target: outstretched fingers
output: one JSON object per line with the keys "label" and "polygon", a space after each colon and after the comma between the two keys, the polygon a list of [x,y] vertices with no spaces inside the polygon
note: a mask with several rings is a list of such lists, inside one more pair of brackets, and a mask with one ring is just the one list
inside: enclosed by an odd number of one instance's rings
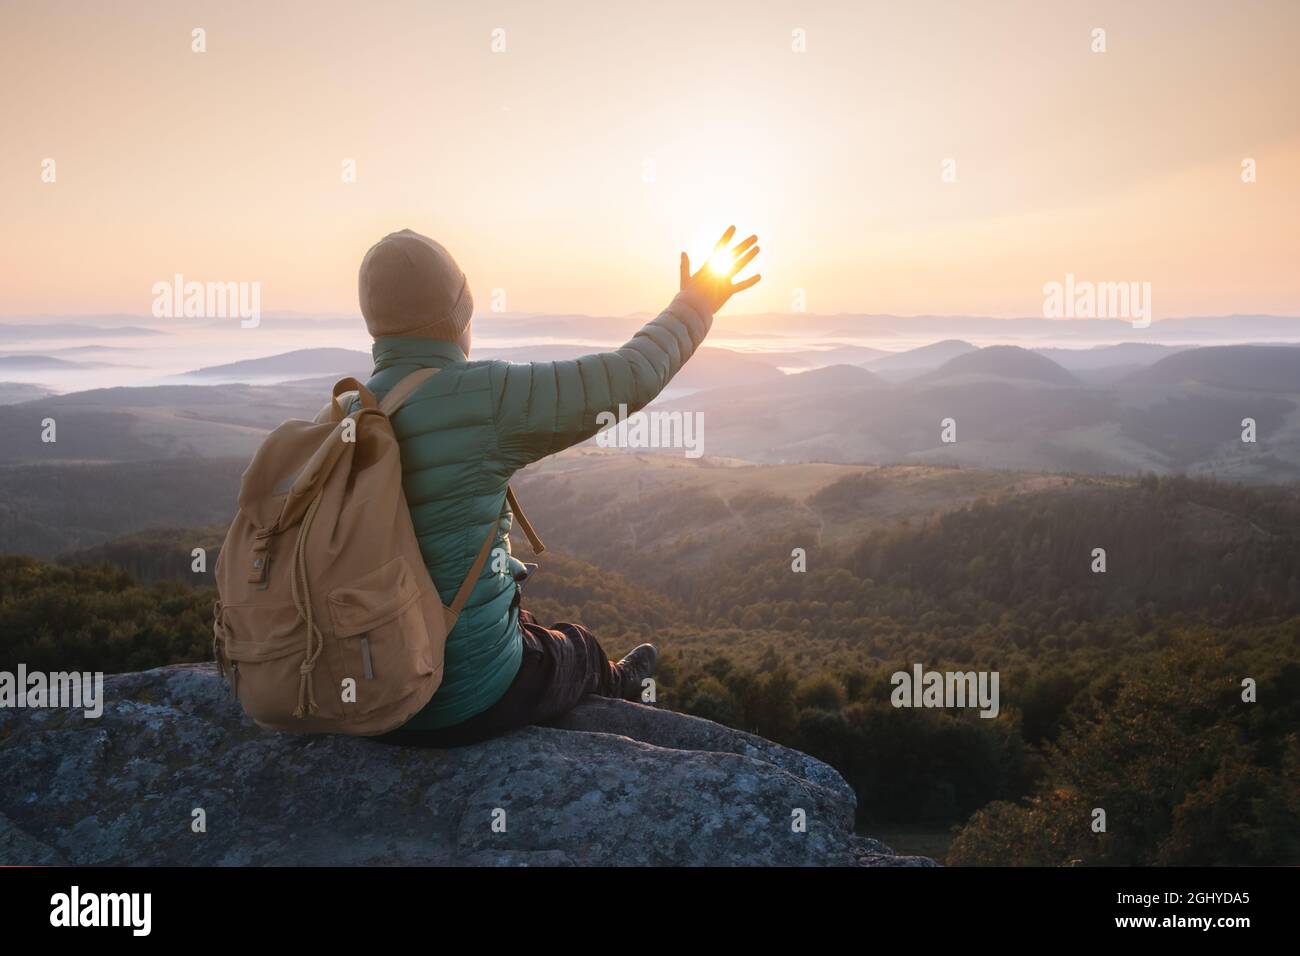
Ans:
{"label": "outstretched fingers", "polygon": [[742,257],[737,259],[730,272],[729,278],[734,278],[760,251],[759,247],[754,246]]}
{"label": "outstretched fingers", "polygon": [[755,275],[737,283],[731,281],[752,262],[759,252],[758,235],[751,235],[730,248],[736,233],[735,225],[727,228],[698,272],[692,275],[689,257],[685,251],[681,253],[679,262],[681,286],[682,290],[693,289],[707,300],[712,311],[716,311],[735,293],[750,288],[760,280],[761,276]]}

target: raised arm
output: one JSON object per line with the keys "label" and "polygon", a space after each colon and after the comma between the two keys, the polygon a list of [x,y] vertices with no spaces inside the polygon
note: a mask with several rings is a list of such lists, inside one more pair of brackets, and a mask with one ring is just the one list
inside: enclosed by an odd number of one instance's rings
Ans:
{"label": "raised arm", "polygon": [[680,263],[680,292],[660,315],[640,329],[627,344],[616,350],[565,361],[518,364],[502,363],[492,372],[497,401],[496,423],[500,449],[507,464],[516,469],[592,437],[598,430],[596,416],[605,411],[617,413],[621,403],[630,414],[641,409],[657,396],[701,344],[710,330],[714,313],[734,294],[750,287],[762,278],[757,274],[738,283],[731,281],[759,252],[755,235],[729,249],[735,230],[733,226],[724,233],[708,263],[692,276],[688,256],[682,252]]}

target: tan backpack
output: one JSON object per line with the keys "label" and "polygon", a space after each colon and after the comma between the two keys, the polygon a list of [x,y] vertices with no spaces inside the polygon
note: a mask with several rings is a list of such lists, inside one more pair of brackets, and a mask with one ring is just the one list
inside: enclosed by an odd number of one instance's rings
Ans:
{"label": "tan backpack", "polygon": [[[281,731],[375,735],[401,726],[427,703],[442,681],[444,642],[482,573],[499,526],[495,520],[450,607],[445,607],[425,566],[402,489],[399,449],[389,418],[416,388],[439,370],[423,369],[405,376],[381,402],[353,377],[336,383],[330,405],[312,422],[291,419],[274,430],[262,444],[242,478],[238,513],[226,537],[215,567],[219,598],[214,607],[214,657],[246,712],[262,727]],[[506,499],[536,550],[542,548],[509,489]],[[345,415],[339,398],[354,391],[362,404],[358,411]]]}

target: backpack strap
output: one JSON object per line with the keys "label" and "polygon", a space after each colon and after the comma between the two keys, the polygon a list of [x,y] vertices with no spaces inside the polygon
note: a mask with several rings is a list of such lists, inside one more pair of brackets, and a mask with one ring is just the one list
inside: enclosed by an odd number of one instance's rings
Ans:
{"label": "backpack strap", "polygon": [[494,518],[484,541],[460,588],[456,594],[451,605],[447,609],[450,615],[449,629],[453,624],[464,607],[478,580],[489,555],[497,533],[499,519],[505,510],[503,505],[502,511]]}
{"label": "backpack strap", "polygon": [[379,403],[369,389],[354,377],[346,377],[338,380],[333,387],[330,402],[315,418],[316,423],[338,422],[347,416],[347,409],[354,397],[359,401],[362,408],[378,408]]}
{"label": "backpack strap", "polygon": [[[489,556],[498,530],[498,522],[508,506],[528,540],[534,553],[541,553],[546,548],[523,511],[512,489],[507,486],[506,497],[501,510],[493,521],[475,558],[452,602],[447,608],[451,627],[463,609],[476,585]],[[441,369],[435,368],[423,368],[406,375],[388,392],[379,404],[379,410],[388,416],[394,414],[417,388]]]}
{"label": "backpack strap", "polygon": [[441,369],[435,368],[423,368],[406,375],[388,392],[379,404],[379,408],[385,415],[390,416],[398,410],[416,389]]}
{"label": "backpack strap", "polygon": [[[408,374],[404,377],[390,390],[379,404],[379,408],[385,415],[392,416],[417,388],[441,369],[435,368],[424,368]],[[545,551],[545,546],[523,510],[512,489],[507,485],[506,500],[510,509],[527,539],[533,552],[539,554]]]}
{"label": "backpack strap", "polygon": [[507,486],[506,499],[501,510],[493,521],[474,561],[451,604],[447,609],[450,614],[449,627],[454,625],[455,620],[463,609],[477,583],[489,556],[498,530],[498,523],[501,515],[505,514],[507,503],[527,536],[535,553],[539,553],[546,548],[524,515],[511,489]]}
{"label": "backpack strap", "polygon": [[545,551],[545,546],[525,514],[511,487],[507,486],[506,499],[514,516],[527,539],[534,554],[539,554]]}
{"label": "backpack strap", "polygon": [[354,377],[344,377],[336,382],[332,390],[332,398],[336,400],[341,396],[349,392],[356,392],[363,407],[377,407],[378,403],[369,389]]}
{"label": "backpack strap", "polygon": [[[352,400],[349,396],[354,392],[362,407],[355,415],[358,419],[364,414],[377,410],[388,416],[394,413],[416,389],[440,369],[426,368],[405,375],[385,397],[383,402],[378,402],[370,390],[353,377],[342,378],[333,386],[331,403],[317,418],[317,424],[333,422],[337,424],[347,417],[344,413]],[[341,455],[346,446],[338,439],[341,432],[337,431],[316,450],[296,478],[281,510],[277,525],[285,528],[301,517],[322,476],[328,472]]]}

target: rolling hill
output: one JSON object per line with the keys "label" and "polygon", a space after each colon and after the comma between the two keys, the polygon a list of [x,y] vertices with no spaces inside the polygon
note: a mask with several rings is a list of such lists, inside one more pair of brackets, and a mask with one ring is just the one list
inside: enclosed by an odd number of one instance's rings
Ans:
{"label": "rolling hill", "polygon": [[[870,538],[898,543],[920,531],[942,552],[944,538],[959,539],[964,556],[931,557],[923,566],[950,565],[964,574],[988,544],[948,523],[950,514],[1018,512],[1020,533],[1031,534],[1040,502],[1052,501],[1059,514],[1077,522],[1079,509],[1106,510],[1106,500],[1124,501],[1134,515],[1124,521],[1098,517],[1090,523],[1109,526],[1105,537],[1133,536],[1132,525],[1155,520],[1134,497],[1161,486],[1155,479],[1093,478],[923,466],[761,465],[730,461],[708,463],[595,449],[573,449],[524,470],[517,480],[519,493],[552,551],[572,556],[587,566],[617,573],[644,593],[684,596],[711,582],[745,588],[734,559],[741,556],[788,564],[792,547],[805,549],[811,571],[833,556],[842,561]],[[211,563],[234,511],[241,461],[0,467],[0,481],[9,493],[0,517],[7,530],[17,520],[52,525],[55,533],[15,543],[8,534],[4,553],[25,553],[78,564],[111,563],[142,579],[210,583]],[[1149,504],[1162,508],[1166,531],[1194,549],[1261,549],[1300,534],[1295,494],[1283,489],[1253,489],[1168,478],[1166,488],[1175,492]],[[901,565],[859,569],[878,580],[916,575],[915,569]],[[194,547],[209,549],[209,574],[196,576],[189,567]],[[998,577],[991,580],[1004,588],[1031,572]],[[1116,581],[1106,590],[1135,591],[1135,581]],[[942,581],[918,579],[918,585],[941,593]],[[1061,540],[1049,547],[1079,550],[1078,542]],[[997,562],[1013,562],[1015,554],[998,552]],[[566,593],[557,583],[548,592],[561,599]],[[1158,574],[1172,583],[1178,578],[1165,569]],[[1094,581],[1075,557],[1084,581]]]}
{"label": "rolling hill", "polygon": [[889,354],[864,363],[872,371],[892,380],[899,380],[938,368],[952,359],[977,350],[975,345],[956,339],[949,339],[901,352]]}
{"label": "rolling hill", "polygon": [[[280,387],[270,388],[234,384],[215,386],[167,386],[99,389],[45,397],[0,407],[0,462],[43,462],[52,460],[129,461],[187,457],[209,458],[250,457],[267,432],[288,418],[313,418],[329,396]],[[55,442],[43,441],[45,419],[55,420]]]}
{"label": "rolling hill", "polygon": [[1142,342],[1128,342],[1116,344],[1077,349],[1061,348],[1036,348],[1032,350],[1070,371],[1091,370],[1120,367],[1134,368],[1149,365],[1169,355],[1186,350],[1190,346],[1176,346]]}
{"label": "rolling hill", "polygon": [[337,348],[316,348],[296,350],[271,356],[200,368],[186,374],[186,378],[218,378],[229,381],[245,381],[257,379],[296,377],[322,375],[367,377],[373,364],[370,354],[362,351]]}
{"label": "rolling hill", "polygon": [[[702,412],[705,422],[705,454],[768,462],[809,461],[896,463],[908,462],[1098,474],[1189,473],[1256,481],[1289,481],[1300,477],[1300,407],[1292,392],[1203,386],[1194,382],[1139,385],[1127,380],[1103,386],[1085,384],[1044,357],[1021,349],[989,348],[958,356],[938,371],[900,384],[837,383],[834,389],[801,393],[788,384],[770,391],[716,390],[671,403],[670,408]],[[1258,424],[1258,442],[1241,442],[1241,421],[1248,416]],[[956,422],[956,443],[943,443],[940,422],[950,418]]]}
{"label": "rolling hill", "polygon": [[28,383],[16,382],[0,382],[0,405],[6,405],[29,401],[54,395],[54,391],[43,386]]}
{"label": "rolling hill", "polygon": [[967,351],[952,358],[919,380],[925,383],[939,383],[968,382],[981,380],[1022,381],[1061,386],[1078,386],[1082,383],[1065,369],[1049,358],[1018,346],[991,346],[982,349]]}
{"label": "rolling hill", "polygon": [[844,390],[880,387],[885,383],[873,372],[856,365],[837,364],[788,375],[776,381],[767,393],[771,395],[824,395]]}
{"label": "rolling hill", "polygon": [[1201,348],[1181,352],[1168,356],[1128,377],[1126,383],[1147,385],[1166,385],[1192,382],[1222,388],[1249,391],[1270,391],[1286,393],[1300,393],[1300,347],[1284,346],[1242,345]]}
{"label": "rolling hill", "polygon": [[768,465],[713,459],[692,459],[580,447],[528,467],[514,481],[520,498],[548,545],[661,590],[687,588],[691,580],[733,567],[734,554],[757,548],[788,557],[790,547],[799,546],[816,555],[819,549],[840,549],[867,533],[986,499],[1053,489],[1064,490],[1085,485],[1076,478],[916,466],[884,467],[819,463]]}
{"label": "rolling hill", "polygon": [[[736,547],[761,547],[792,534],[804,548],[839,547],[870,531],[984,500],[1051,489],[1064,490],[1089,484],[1081,478],[918,466],[885,467],[815,463],[767,466],[723,459],[693,459],[580,446],[528,467],[513,482],[549,547],[627,574],[630,580],[660,581],[702,565],[725,566],[725,552]],[[150,542],[171,541],[182,558],[195,546],[212,547],[235,512],[239,480],[247,460],[178,458],[165,461],[88,464],[73,461],[0,466],[0,550],[44,556],[69,555],[82,562],[110,557],[100,546],[115,541],[124,544],[112,553],[149,578],[176,576],[158,572],[148,553]]]}

